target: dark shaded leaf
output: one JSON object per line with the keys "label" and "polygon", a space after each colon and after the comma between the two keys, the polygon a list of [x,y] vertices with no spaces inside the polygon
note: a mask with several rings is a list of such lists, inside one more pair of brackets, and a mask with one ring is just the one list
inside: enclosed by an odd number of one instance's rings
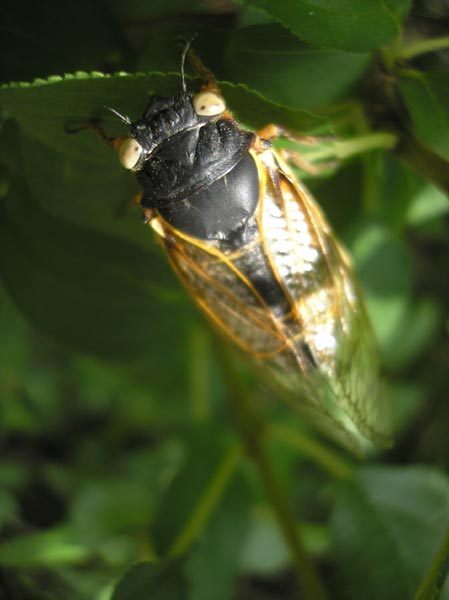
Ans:
{"label": "dark shaded leaf", "polygon": [[182,305],[171,302],[157,284],[157,272],[165,272],[164,257],[156,252],[145,251],[130,243],[73,226],[49,215],[29,196],[23,187],[16,187],[1,210],[0,261],[0,273],[11,296],[25,314],[43,330],[77,347],[105,356],[123,357],[150,352],[154,343],[170,330],[181,330],[184,319]]}
{"label": "dark shaded leaf", "polygon": [[369,54],[346,53],[338,50],[311,48],[300,41],[281,26],[274,24],[268,25],[254,26],[238,30],[231,35],[229,47],[227,51],[227,65],[229,73],[233,80],[241,82],[263,94],[266,98],[289,106],[300,107],[304,109],[315,109],[326,105],[338,99],[359,76],[370,58]]}
{"label": "dark shaded leaf", "polygon": [[180,562],[179,561],[164,563],[154,563],[144,562],[136,564],[126,571],[124,575],[117,585],[112,596],[112,600],[187,600],[188,596],[186,579]]}
{"label": "dark shaded leaf", "polygon": [[[335,542],[335,551],[346,595],[349,600],[360,598],[361,589],[366,600],[402,600],[413,596],[442,539],[449,517],[449,482],[443,474],[425,468],[371,467],[362,469],[358,477],[342,487],[332,520],[332,529]],[[445,587],[442,598],[449,599],[449,587]]]}
{"label": "dark shaded leaf", "polygon": [[356,268],[362,284],[369,314],[383,354],[385,358],[392,349],[391,345],[394,333],[403,321],[407,311],[412,289],[413,277],[413,267],[410,252],[403,240],[393,234],[383,226],[373,222],[368,222],[364,225],[360,224],[356,232],[349,240],[349,247],[354,257]]}
{"label": "dark shaded leaf", "polygon": [[[180,93],[180,77],[158,73],[129,75],[124,73],[108,76],[98,73],[78,73],[64,78],[51,78],[47,81],[39,80],[31,84],[18,84],[0,88],[0,104],[15,118],[29,135],[54,149],[71,157],[83,158],[87,162],[104,163],[111,154],[106,147],[100,152],[98,139],[91,132],[70,136],[65,133],[66,124],[74,126],[84,124],[94,117],[100,117],[105,128],[112,136],[124,132],[124,125],[104,109],[105,104],[135,119],[141,116],[151,94],[168,95]],[[256,128],[271,122],[281,123],[294,130],[307,130],[322,125],[326,120],[299,109],[286,108],[266,99],[245,86],[222,82],[221,87],[230,109],[247,124]]]}
{"label": "dark shaded leaf", "polygon": [[339,49],[351,52],[363,52],[380,47],[399,34],[401,23],[410,8],[411,0],[365,0],[361,3],[357,0],[345,0],[326,2],[319,0],[286,0],[282,2],[274,0],[237,0],[240,2],[260,9],[266,12],[300,38],[315,46]]}
{"label": "dark shaded leaf", "polygon": [[[188,440],[188,452],[179,471],[166,492],[161,498],[155,514],[153,532],[155,546],[158,553],[162,556],[177,550],[176,546],[180,535],[184,534],[193,518],[197,519],[198,511],[204,516],[204,525],[208,521],[211,515],[208,508],[210,500],[204,501],[211,493],[211,487],[220,477],[219,472],[223,467],[224,461],[228,461],[227,452],[229,447],[223,432],[215,430],[209,425],[207,429],[194,430]],[[224,488],[219,490],[215,501],[219,503],[228,483],[224,480]],[[216,507],[214,501],[210,506],[213,513]],[[205,512],[200,506],[206,506]]]}
{"label": "dark shaded leaf", "polygon": [[218,509],[214,514],[201,536],[197,544],[193,547],[186,560],[186,571],[190,584],[189,600],[229,600],[232,596],[235,579],[239,569],[243,551],[248,532],[248,516],[249,504],[252,499],[247,485],[242,476],[237,476],[226,491]]}
{"label": "dark shaded leaf", "polygon": [[436,71],[424,73],[416,71],[406,71],[399,81],[399,88],[411,117],[414,132],[420,141],[444,159],[449,161],[449,71]]}

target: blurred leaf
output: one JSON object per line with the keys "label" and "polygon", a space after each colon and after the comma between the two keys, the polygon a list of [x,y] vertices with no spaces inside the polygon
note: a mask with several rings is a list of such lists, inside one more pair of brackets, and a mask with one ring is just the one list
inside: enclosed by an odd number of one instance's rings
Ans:
{"label": "blurred leaf", "polygon": [[259,510],[252,512],[250,523],[251,527],[247,542],[245,543],[242,560],[244,570],[254,573],[267,573],[276,571],[286,567],[290,561],[290,556],[281,532],[278,525],[275,521],[271,512]]}
{"label": "blurred leaf", "polygon": [[356,230],[349,242],[349,246],[355,259],[356,269],[362,284],[369,314],[377,336],[382,352],[386,353],[389,346],[392,334],[402,321],[407,310],[412,288],[412,278],[413,278],[411,257],[403,240],[393,235],[385,228],[377,224],[368,222]]}
{"label": "blurred leaf", "polygon": [[71,522],[80,538],[92,542],[100,541],[117,533],[126,532],[146,527],[149,521],[153,506],[154,500],[141,483],[118,479],[114,481],[105,479],[101,481],[85,484],[72,499]]}
{"label": "blurred leaf", "polygon": [[0,565],[20,567],[33,566],[46,566],[81,563],[87,560],[91,557],[91,552],[89,548],[72,540],[65,529],[56,529],[47,531],[40,533],[35,533],[19,536],[9,541],[0,544]]}
{"label": "blurred leaf", "polygon": [[[153,542],[160,556],[166,556],[170,551],[177,553],[177,547],[180,539],[189,534],[193,527],[198,534],[216,509],[216,504],[220,503],[228,481],[222,477],[227,473],[222,471],[229,464],[229,446],[223,432],[212,428],[209,424],[206,430],[194,430],[188,440],[188,450],[182,465],[165,494],[161,497],[154,517],[153,536]],[[233,475],[231,470],[229,476]]]}
{"label": "blurred leaf", "polygon": [[383,354],[385,363],[391,369],[399,369],[407,366],[418,360],[421,354],[427,350],[438,337],[441,331],[442,321],[442,310],[439,304],[434,300],[428,298],[416,300],[405,308],[402,316],[391,331],[388,338],[383,346]]}
{"label": "blurred leaf", "polygon": [[348,53],[337,50],[312,48],[301,42],[280,25],[272,24],[249,27],[231,33],[227,56],[227,66],[232,79],[243,83],[263,94],[266,98],[285,105],[307,109],[314,109],[327,105],[336,100],[357,80],[370,59],[369,54]]}
{"label": "blurred leaf", "polygon": [[[170,328],[182,329],[183,317],[178,305],[171,304],[152,287],[151,276],[157,283],[157,272],[166,270],[162,256],[144,251],[129,243],[70,225],[50,216],[36,204],[23,188],[17,188],[10,196],[1,213],[0,260],[0,271],[8,291],[24,313],[45,331],[77,347],[106,356],[127,356],[151,352],[153,340],[161,339],[168,331],[166,318],[170,320]],[[159,316],[153,319],[154,311]]]}
{"label": "blurred leaf", "polygon": [[402,21],[405,17],[411,5],[411,0],[364,0],[363,4],[356,0],[342,0],[330,2],[324,2],[320,0],[289,0],[281,2],[274,0],[238,0],[238,2],[261,9],[269,14],[300,38],[315,46],[346,50],[350,52],[363,52],[380,47],[399,34]]}
{"label": "blurred leaf", "polygon": [[449,199],[440,189],[428,182],[415,194],[409,209],[407,219],[408,223],[412,226],[420,225],[428,221],[446,216],[449,212]]}
{"label": "blurred leaf", "polygon": [[441,190],[410,169],[408,165],[391,154],[383,158],[379,181],[380,185],[380,205],[382,213],[391,228],[400,229],[408,225],[413,227],[443,216],[449,212],[449,200]]}
{"label": "blurred leaf", "polygon": [[[447,578],[449,570],[449,525],[445,533],[443,540],[421,585],[414,598],[414,600],[438,600],[441,596],[443,587]],[[449,588],[449,583],[446,587],[447,591]]]}
{"label": "blurred leaf", "polygon": [[113,594],[111,600],[188,600],[187,584],[181,563],[177,561],[163,563],[139,563],[129,568],[116,586]]}
{"label": "blurred leaf", "polygon": [[399,80],[398,86],[411,117],[414,132],[419,140],[444,159],[449,161],[449,71],[433,71],[425,73],[410,70],[405,72]]}
{"label": "blurred leaf", "polygon": [[[13,517],[15,517],[18,511],[18,508],[16,500],[13,494],[3,489],[0,489],[0,529],[4,526],[5,522],[6,522]],[[2,479],[2,474],[0,470],[0,479]]]}
{"label": "blurred leaf", "polygon": [[[402,600],[413,596],[442,539],[449,517],[449,483],[445,475],[423,467],[404,468],[394,467],[369,467],[361,470],[358,478],[342,486],[331,524],[335,543],[335,555],[338,561],[338,568],[348,600],[359,600],[361,592],[366,600]],[[449,599],[449,588],[446,586],[442,599]]]}
{"label": "blurred leaf", "polygon": [[190,584],[189,600],[229,600],[232,596],[235,578],[239,568],[244,545],[248,532],[248,512],[250,497],[250,492],[245,480],[241,476],[235,478],[226,491],[217,511],[213,515],[197,543],[190,552],[186,560],[186,571]]}
{"label": "blurred leaf", "polygon": [[407,429],[410,423],[416,416],[419,410],[423,405],[426,399],[426,391],[423,385],[419,385],[414,381],[402,381],[400,382],[394,382],[389,385],[389,390],[394,411],[394,430],[398,436]]}

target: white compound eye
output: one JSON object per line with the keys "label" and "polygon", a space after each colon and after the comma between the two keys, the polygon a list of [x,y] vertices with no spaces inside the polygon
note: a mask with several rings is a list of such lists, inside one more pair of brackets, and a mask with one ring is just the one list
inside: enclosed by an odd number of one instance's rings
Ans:
{"label": "white compound eye", "polygon": [[133,138],[129,137],[124,139],[120,146],[118,153],[120,162],[124,168],[131,170],[137,165],[143,150],[142,146]]}
{"label": "white compound eye", "polygon": [[225,100],[222,96],[214,92],[206,91],[199,93],[193,97],[193,107],[198,116],[216,116],[224,112],[226,108]]}

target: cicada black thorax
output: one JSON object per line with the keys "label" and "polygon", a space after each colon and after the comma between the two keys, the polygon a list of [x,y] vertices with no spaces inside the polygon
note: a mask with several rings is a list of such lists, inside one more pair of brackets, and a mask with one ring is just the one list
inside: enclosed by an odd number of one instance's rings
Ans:
{"label": "cicada black thorax", "polygon": [[155,113],[147,111],[142,120],[134,124],[131,133],[148,155],[136,175],[143,190],[142,206],[157,210],[164,220],[176,229],[195,238],[204,240],[225,239],[244,224],[255,211],[258,200],[258,176],[256,167],[248,151],[254,139],[254,133],[242,130],[231,118],[216,119],[195,115],[190,96],[182,96],[172,105]]}
{"label": "cicada black thorax", "polygon": [[250,282],[261,302],[280,319],[290,312],[290,305],[274,274],[265,254],[256,215],[261,193],[259,167],[250,151],[255,139],[255,134],[240,128],[232,118],[212,118],[197,116],[188,95],[182,95],[178,98],[170,99],[154,98],[141,121],[133,124],[131,132],[147,155],[137,172],[137,178],[143,189],[142,206],[156,211],[174,230],[214,247],[232,262],[239,273]]}

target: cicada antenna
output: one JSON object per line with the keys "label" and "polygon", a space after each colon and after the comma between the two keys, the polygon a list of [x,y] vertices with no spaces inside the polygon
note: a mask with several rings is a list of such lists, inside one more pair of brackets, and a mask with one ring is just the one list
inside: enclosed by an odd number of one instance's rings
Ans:
{"label": "cicada antenna", "polygon": [[181,63],[180,67],[182,83],[182,91],[184,94],[187,92],[187,88],[185,80],[185,62],[187,54],[192,43],[198,35],[195,33],[188,39],[184,46],[181,57]]}
{"label": "cicada antenna", "polygon": [[107,106],[103,107],[105,108],[114,114],[122,120],[125,124],[130,125],[132,124],[131,120],[128,116],[121,113],[115,109],[111,107]]}

